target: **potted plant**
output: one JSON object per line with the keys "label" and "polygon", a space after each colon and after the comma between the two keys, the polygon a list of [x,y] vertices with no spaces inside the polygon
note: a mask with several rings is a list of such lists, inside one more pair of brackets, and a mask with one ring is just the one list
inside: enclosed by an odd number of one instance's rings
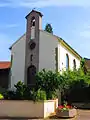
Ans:
{"label": "potted plant", "polygon": [[57,107],[56,112],[56,116],[58,117],[62,117],[65,118],[63,117],[71,118],[76,116],[77,114],[77,112],[74,106],[73,108],[72,106],[67,104],[67,102],[65,103],[64,104]]}

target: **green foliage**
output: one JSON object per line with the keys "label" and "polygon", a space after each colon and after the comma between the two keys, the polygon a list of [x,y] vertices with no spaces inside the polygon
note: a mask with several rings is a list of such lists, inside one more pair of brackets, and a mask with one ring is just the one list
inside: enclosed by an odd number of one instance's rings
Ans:
{"label": "green foliage", "polygon": [[51,98],[55,97],[56,90],[59,89],[62,82],[62,77],[61,79],[60,74],[52,71],[46,71],[44,68],[42,71],[37,73],[36,76],[36,87],[37,85],[39,90],[40,89],[46,92],[47,99],[53,99]]}
{"label": "green foliage", "polygon": [[[83,70],[80,69],[72,71],[71,70],[64,72],[63,72],[62,76],[64,80],[64,84],[63,82],[64,86],[63,84],[64,88],[69,89],[73,84],[80,83],[78,84],[84,83],[88,84],[89,80],[88,82],[89,79],[87,78],[90,78],[89,76],[84,74]],[[80,87],[80,86],[79,85],[79,87]]]}
{"label": "green foliage", "polygon": [[16,85],[13,86],[16,88],[16,94],[17,98],[22,99],[23,99],[24,93],[26,89],[26,87],[23,82],[19,81]]}
{"label": "green foliage", "polygon": [[36,76],[36,85],[32,88],[31,88],[27,86],[22,82],[20,80],[15,86],[14,84],[15,90],[16,91],[8,91],[4,94],[5,98],[6,99],[10,99],[23,100],[27,100],[29,99],[35,101],[42,100],[51,99],[55,99],[57,96],[56,92],[58,88],[59,89],[60,89],[60,85],[61,87],[63,81],[63,77],[59,75],[61,74],[56,72],[55,72],[48,70],[50,71],[46,71],[44,68],[42,71],[37,73]]}
{"label": "green foliage", "polygon": [[46,92],[39,89],[40,90],[36,91],[36,100],[46,100]]}
{"label": "green foliage", "polygon": [[[63,72],[62,75],[63,79],[61,91],[62,91],[63,101],[65,99],[66,101],[66,96],[69,95],[73,90],[73,94],[75,94],[75,91],[80,91],[78,90],[82,91],[85,87],[85,89],[89,87],[90,85],[90,72],[89,71],[85,74],[83,70],[84,69],[78,68],[80,69],[76,70],[71,71],[71,70]],[[81,95],[80,93],[79,97]]]}
{"label": "green foliage", "polygon": [[59,88],[60,92],[61,90],[62,96],[65,96],[71,92],[71,91],[80,89],[85,88],[90,86],[90,71],[89,71],[85,73],[84,69],[83,69],[85,64],[83,59],[81,62],[81,67],[77,70],[73,70],[63,71],[63,72],[61,75],[60,73],[51,71],[52,70],[47,71],[44,69],[36,74],[36,83],[34,87],[32,88],[31,88],[27,86],[22,82],[20,80],[15,86],[14,84],[15,90],[16,91],[8,91],[3,94],[5,99],[28,100],[39,101],[37,100],[55,99],[57,96],[56,92]]}
{"label": "green foliage", "polygon": [[7,91],[3,93],[5,99],[19,100],[22,100],[33,99],[32,94],[32,92],[29,87],[24,84],[23,82],[19,81],[15,86],[14,84],[15,90],[14,91],[12,90],[7,90]]}
{"label": "green foliage", "polygon": [[83,71],[85,75],[87,73],[87,69],[85,63],[85,59],[83,57],[80,62],[80,67]]}
{"label": "green foliage", "polygon": [[15,85],[14,86],[16,89],[15,93],[16,97],[16,99],[31,99],[32,97],[32,92],[30,88],[23,83],[23,82],[20,81]]}
{"label": "green foliage", "polygon": [[0,92],[1,94],[5,92],[7,89],[6,89],[2,87],[0,87]]}
{"label": "green foliage", "polygon": [[4,99],[4,97],[1,93],[0,96],[0,100]]}
{"label": "green foliage", "polygon": [[7,90],[7,91],[3,93],[4,99],[13,100],[17,97],[14,96],[16,96],[15,91],[9,90]]}
{"label": "green foliage", "polygon": [[31,89],[30,87],[26,86],[23,82],[19,81],[16,85],[13,86],[16,88],[15,91],[9,90],[3,93],[4,97],[4,99],[15,100],[31,100],[35,101],[42,100],[46,100],[46,92],[42,90],[39,89],[37,90],[34,88]]}
{"label": "green foliage", "polygon": [[46,24],[45,28],[45,32],[46,31],[50,33],[54,33],[53,32],[51,24]]}

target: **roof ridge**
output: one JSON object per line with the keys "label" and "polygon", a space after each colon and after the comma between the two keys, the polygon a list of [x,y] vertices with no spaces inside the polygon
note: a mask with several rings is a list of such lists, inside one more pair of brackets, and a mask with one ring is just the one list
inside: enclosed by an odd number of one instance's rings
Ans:
{"label": "roof ridge", "polygon": [[22,36],[18,38],[9,48],[10,50],[12,48],[14,44],[16,44],[25,34],[26,36],[26,32],[22,35],[20,35]]}

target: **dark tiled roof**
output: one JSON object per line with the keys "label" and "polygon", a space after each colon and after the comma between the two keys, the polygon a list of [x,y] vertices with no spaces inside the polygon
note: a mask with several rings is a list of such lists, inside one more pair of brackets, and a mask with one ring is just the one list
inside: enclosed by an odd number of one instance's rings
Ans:
{"label": "dark tiled roof", "polygon": [[35,10],[33,10],[25,17],[27,18],[32,12],[36,12],[37,13],[42,17],[44,15],[40,12]]}

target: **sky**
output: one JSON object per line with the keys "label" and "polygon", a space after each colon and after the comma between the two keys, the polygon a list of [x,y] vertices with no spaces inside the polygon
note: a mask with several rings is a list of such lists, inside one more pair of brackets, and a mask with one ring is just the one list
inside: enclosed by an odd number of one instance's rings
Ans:
{"label": "sky", "polygon": [[90,58],[90,0],[0,0],[0,61],[9,61],[10,59],[10,52],[9,48],[19,37],[25,33],[26,29],[26,21],[25,16],[34,8],[39,11],[43,14],[42,23],[42,29],[44,29],[46,24],[49,23],[52,25],[54,34],[61,37],[83,57]]}

